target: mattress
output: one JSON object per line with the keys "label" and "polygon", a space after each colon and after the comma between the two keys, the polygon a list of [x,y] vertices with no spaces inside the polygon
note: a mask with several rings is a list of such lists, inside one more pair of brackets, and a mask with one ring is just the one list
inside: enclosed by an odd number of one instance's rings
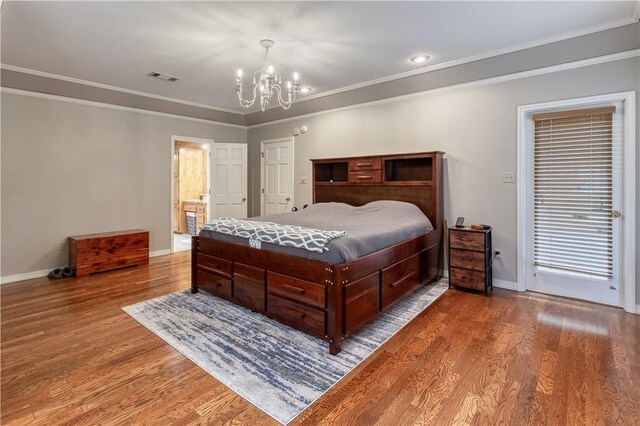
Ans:
{"label": "mattress", "polygon": [[[312,205],[301,211],[256,217],[251,220],[277,223],[331,231],[345,231],[348,235],[331,240],[327,245],[328,250],[322,253],[314,252],[299,248],[284,246],[262,242],[261,249],[317,260],[333,264],[343,263],[401,242],[415,238],[430,231],[433,227],[429,220],[417,206],[409,203],[387,200],[379,200],[357,207],[342,203],[320,203]],[[240,244],[249,245],[249,239],[206,230],[201,230],[199,236],[201,237]]]}

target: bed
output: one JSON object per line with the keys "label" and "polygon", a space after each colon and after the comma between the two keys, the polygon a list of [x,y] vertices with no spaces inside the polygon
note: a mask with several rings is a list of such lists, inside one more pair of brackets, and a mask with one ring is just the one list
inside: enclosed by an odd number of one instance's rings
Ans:
{"label": "bed", "polygon": [[442,152],[313,160],[313,190],[314,204],[300,211],[249,219],[255,222],[271,222],[329,231],[345,231],[346,235],[331,239],[326,245],[326,250],[314,251],[250,239],[204,228],[192,241],[192,292],[204,291],[245,307],[327,341],[331,355],[339,354],[343,340],[422,284],[438,279],[442,276],[443,251],[442,196]]}

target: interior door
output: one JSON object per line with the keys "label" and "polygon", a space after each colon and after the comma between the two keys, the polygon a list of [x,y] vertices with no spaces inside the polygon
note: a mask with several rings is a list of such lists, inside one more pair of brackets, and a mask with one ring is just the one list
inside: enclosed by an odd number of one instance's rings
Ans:
{"label": "interior door", "polygon": [[262,143],[262,203],[261,215],[265,215],[281,213],[289,211],[294,206],[293,199],[294,173],[293,138],[264,141]]}
{"label": "interior door", "polygon": [[530,190],[532,201],[529,211],[528,273],[526,277],[526,287],[530,290],[587,300],[610,305],[620,305],[620,256],[622,239],[620,233],[622,182],[622,104],[595,108],[534,114],[534,137],[532,151],[532,180]]}
{"label": "interior door", "polygon": [[212,150],[212,162],[211,185],[212,189],[209,218],[230,217],[241,219],[247,217],[247,145],[232,143],[214,143]]}

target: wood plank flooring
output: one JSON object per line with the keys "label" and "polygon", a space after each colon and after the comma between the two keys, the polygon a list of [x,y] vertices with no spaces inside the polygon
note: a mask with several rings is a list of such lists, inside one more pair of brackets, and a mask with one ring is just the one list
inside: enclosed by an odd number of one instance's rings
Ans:
{"label": "wood plank flooring", "polygon": [[[294,424],[311,425],[510,424],[640,424],[640,317],[612,308],[565,299],[496,289],[492,297],[450,290],[297,419]],[[1,285],[1,424],[233,424],[262,425],[276,424],[271,418],[235,394],[126,315],[120,307],[189,287],[189,254],[184,253],[152,259],[149,266],[104,273],[85,278],[54,281],[40,279]]]}

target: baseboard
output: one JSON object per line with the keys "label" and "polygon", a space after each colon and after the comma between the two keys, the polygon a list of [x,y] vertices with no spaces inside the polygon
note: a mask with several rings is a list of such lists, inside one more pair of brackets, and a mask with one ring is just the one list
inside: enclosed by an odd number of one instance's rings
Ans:
{"label": "baseboard", "polygon": [[505,280],[493,279],[493,283],[494,287],[504,289],[515,291],[519,291],[518,286],[516,282],[506,281]]}
{"label": "baseboard", "polygon": [[[7,276],[0,277],[0,284],[6,284],[14,282],[27,280],[37,278],[46,277],[50,271],[57,267],[53,267],[48,269],[29,272],[20,274],[16,274]],[[56,268],[63,268],[61,266]]]}
{"label": "baseboard", "polygon": [[171,254],[171,250],[169,249],[165,249],[167,250],[159,250],[151,252],[150,252],[149,256],[150,258],[155,257],[167,255]]}
{"label": "baseboard", "polygon": [[[518,288],[517,283],[509,281],[501,280],[497,279],[493,279],[493,285],[495,288],[499,288],[504,289],[515,291],[519,291]],[[447,271],[445,271],[445,274],[441,280],[442,282],[447,283],[448,283]]]}
{"label": "baseboard", "polygon": [[637,305],[636,306],[636,314],[640,315],[640,304],[639,304]]}
{"label": "baseboard", "polygon": [[[24,273],[0,277],[0,284],[6,284],[14,282],[27,280],[37,278],[46,277],[50,271],[57,267],[52,267],[52,268]],[[155,257],[167,255],[171,254],[170,248],[165,250],[159,250],[148,253],[150,258]],[[56,268],[63,268],[60,266]]]}

